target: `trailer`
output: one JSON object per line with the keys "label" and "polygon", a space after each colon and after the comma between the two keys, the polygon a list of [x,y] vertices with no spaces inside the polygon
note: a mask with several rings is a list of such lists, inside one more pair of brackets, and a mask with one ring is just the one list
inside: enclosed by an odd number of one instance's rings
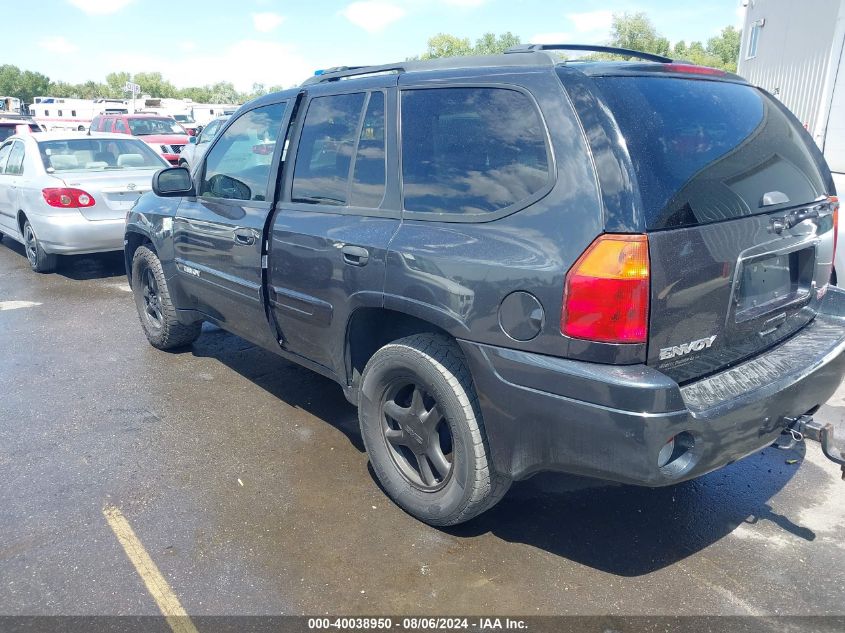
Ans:
{"label": "trailer", "polygon": [[[775,96],[796,115],[821,149],[832,172],[835,185],[841,199],[845,198],[845,0],[805,0],[799,4],[792,0],[746,0],[746,10],[738,68],[738,73],[754,84],[763,88]],[[839,247],[834,264],[840,278],[839,285],[845,284],[845,248]],[[843,222],[839,222],[839,245],[843,243]]]}
{"label": "trailer", "polygon": [[129,107],[126,100],[116,99],[102,99],[90,100],[71,98],[43,96],[37,96],[29,107],[30,115],[47,131],[84,131],[89,129],[93,117],[102,114],[123,114],[128,113]]}
{"label": "trailer", "polygon": [[15,97],[5,96],[0,96],[0,115],[21,114],[21,100]]}

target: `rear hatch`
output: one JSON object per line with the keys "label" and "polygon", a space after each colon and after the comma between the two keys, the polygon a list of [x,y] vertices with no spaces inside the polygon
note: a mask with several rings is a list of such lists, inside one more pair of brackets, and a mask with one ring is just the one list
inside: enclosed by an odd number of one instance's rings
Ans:
{"label": "rear hatch", "polygon": [[80,212],[87,220],[111,220],[124,218],[126,213],[143,193],[151,190],[151,181],[156,169],[122,169],[97,172],[91,171],[61,174],[61,178],[67,187],[80,189],[92,196],[95,202],[94,206],[78,208]]}
{"label": "rear hatch", "polygon": [[765,93],[744,83],[651,74],[595,78],[624,138],[634,169],[648,236],[651,265],[651,289],[647,362],[680,382],[691,381],[724,368],[763,351],[797,332],[814,318],[830,277],[834,246],[832,205],[827,198],[825,169],[810,148],[807,135],[794,118]]}

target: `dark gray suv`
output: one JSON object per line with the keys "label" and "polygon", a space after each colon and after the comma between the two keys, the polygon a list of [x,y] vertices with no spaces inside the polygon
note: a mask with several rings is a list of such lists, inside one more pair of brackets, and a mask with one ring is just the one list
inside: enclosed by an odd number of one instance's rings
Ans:
{"label": "dark gray suv", "polygon": [[223,127],[192,174],[182,168],[163,169],[126,219],[126,264],[144,332],[153,346],[165,350],[192,343],[206,320],[337,381],[359,411],[361,431],[375,474],[395,503],[423,521],[443,526],[467,520],[496,504],[514,480],[549,469],[645,486],[665,486],[701,475],[767,446],[788,428],[822,439],[825,453],[837,458],[829,426],[822,428],[810,416],[837,388],[845,371],[845,294],[830,285],[838,205],[829,171],[806,131],[776,100],[735,75],[639,53],[626,62],[561,62],[541,46],[526,46],[498,56],[328,70],[297,88],[263,97],[243,106]]}

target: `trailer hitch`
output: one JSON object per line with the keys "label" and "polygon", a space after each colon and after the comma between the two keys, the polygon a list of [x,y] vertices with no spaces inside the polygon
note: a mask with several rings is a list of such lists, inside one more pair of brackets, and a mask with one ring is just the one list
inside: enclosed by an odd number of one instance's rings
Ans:
{"label": "trailer hitch", "polygon": [[834,432],[834,426],[830,423],[823,423],[814,419],[811,415],[805,415],[784,418],[787,424],[782,436],[787,436],[785,444],[779,441],[774,444],[777,448],[786,450],[792,448],[798,443],[807,439],[819,441],[823,453],[827,458],[840,466],[842,471],[842,479],[845,480],[845,451],[837,444]]}

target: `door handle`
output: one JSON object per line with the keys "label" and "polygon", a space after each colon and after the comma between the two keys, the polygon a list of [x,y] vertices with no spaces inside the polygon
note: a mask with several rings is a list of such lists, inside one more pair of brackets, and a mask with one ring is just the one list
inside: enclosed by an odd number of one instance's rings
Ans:
{"label": "door handle", "polygon": [[234,240],[236,244],[243,245],[252,245],[256,242],[256,238],[253,231],[246,229],[239,229],[234,232]]}
{"label": "door handle", "polygon": [[363,266],[367,264],[369,260],[369,254],[368,250],[362,247],[346,245],[342,249],[343,256],[345,263],[357,266]]}

